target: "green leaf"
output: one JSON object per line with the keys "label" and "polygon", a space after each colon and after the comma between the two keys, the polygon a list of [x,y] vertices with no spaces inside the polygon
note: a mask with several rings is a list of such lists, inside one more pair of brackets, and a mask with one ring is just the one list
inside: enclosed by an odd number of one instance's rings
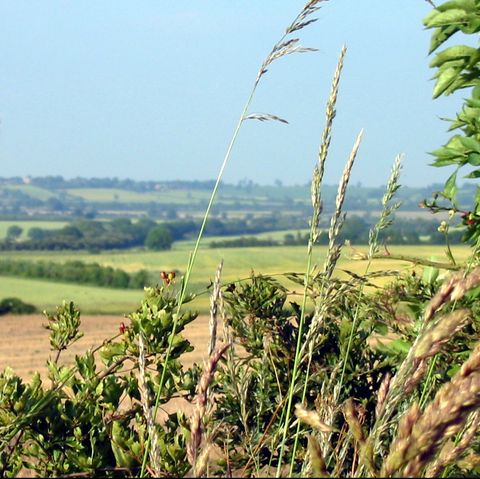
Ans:
{"label": "green leaf", "polygon": [[472,60],[478,57],[478,50],[474,48],[463,45],[458,45],[447,48],[441,52],[437,54],[430,64],[431,67],[439,67],[445,63],[460,59],[464,62],[468,59]]}
{"label": "green leaf", "polygon": [[124,355],[126,350],[126,346],[123,342],[121,343],[109,343],[104,346],[100,351],[100,356],[104,362],[108,364],[114,357]]}
{"label": "green leaf", "polygon": [[436,159],[432,164],[431,162],[431,166],[439,167],[448,166],[453,164],[457,164],[458,162],[455,156],[452,158],[440,158]]}
{"label": "green leaf", "polygon": [[422,281],[425,283],[432,285],[436,282],[437,279],[439,274],[439,270],[438,268],[430,267],[425,267],[423,271],[422,277]]}
{"label": "green leaf", "polygon": [[476,16],[472,15],[470,15],[467,23],[459,25],[459,29],[464,33],[467,34],[471,34],[476,33],[479,31],[480,27],[480,18]]}
{"label": "green leaf", "polygon": [[377,323],[375,327],[376,330],[379,334],[384,336],[387,335],[388,331],[388,327],[386,324],[382,323]]}
{"label": "green leaf", "polygon": [[458,152],[458,154],[463,154],[464,148],[461,141],[461,135],[456,134],[458,135],[453,136],[448,142],[446,146],[447,148],[452,150],[453,151]]}
{"label": "green leaf", "polygon": [[92,379],[95,375],[95,362],[94,357],[91,351],[87,351],[83,356],[76,355],[75,358],[78,368],[78,370],[83,379]]}
{"label": "green leaf", "polygon": [[480,178],[480,170],[474,170],[464,177],[465,178],[475,179],[476,178]]}
{"label": "green leaf", "polygon": [[469,15],[465,10],[461,9],[450,9],[445,11],[441,11],[437,10],[434,10],[427,15],[424,20],[424,24],[427,28],[447,26],[454,25],[459,25],[467,23]]}
{"label": "green leaf", "polygon": [[460,370],[461,366],[457,364],[452,365],[447,371],[448,378],[449,377],[451,378]]}
{"label": "green leaf", "polygon": [[439,71],[437,75],[437,81],[434,88],[433,95],[434,99],[439,97],[443,93],[456,81],[460,74],[459,68],[446,68]]}
{"label": "green leaf", "polygon": [[474,88],[473,87],[472,94],[472,99],[479,100],[480,100],[480,85],[479,85]]}
{"label": "green leaf", "polygon": [[411,343],[407,341],[401,339],[397,339],[393,341],[383,342],[379,339],[377,343],[374,348],[383,353],[395,356],[405,356],[409,351],[411,347]]}
{"label": "green leaf", "polygon": [[468,156],[468,163],[473,166],[480,166],[480,154],[478,153],[470,153]]}
{"label": "green leaf", "polygon": [[451,200],[453,200],[455,197],[457,193],[458,189],[456,182],[456,181],[458,170],[457,170],[448,178],[445,184],[445,185],[443,193],[445,197]]}
{"label": "green leaf", "polygon": [[437,10],[442,12],[453,9],[460,9],[464,10],[468,12],[475,12],[476,8],[476,0],[452,0],[444,3],[438,6]]}
{"label": "green leaf", "polygon": [[471,151],[475,152],[480,153],[480,142],[471,137],[459,137],[460,141],[464,147]]}
{"label": "green leaf", "polygon": [[429,54],[433,53],[433,52],[447,40],[455,33],[458,31],[458,27],[455,25],[448,25],[440,28],[436,28],[433,34],[432,34],[430,46],[429,50]]}

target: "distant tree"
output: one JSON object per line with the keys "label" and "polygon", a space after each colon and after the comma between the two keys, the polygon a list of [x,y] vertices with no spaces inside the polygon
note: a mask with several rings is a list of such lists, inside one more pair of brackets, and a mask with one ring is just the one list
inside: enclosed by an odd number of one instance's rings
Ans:
{"label": "distant tree", "polygon": [[77,240],[83,237],[83,234],[79,228],[75,226],[71,225],[66,225],[68,226],[65,226],[59,230],[59,234],[64,237],[66,237],[72,240]]}
{"label": "distant tree", "polygon": [[84,215],[84,217],[87,219],[91,219],[91,220],[95,218],[97,214],[97,212],[93,209],[92,208],[85,210]]}
{"label": "distant tree", "polygon": [[132,288],[143,288],[146,286],[150,285],[151,282],[150,275],[147,270],[142,269],[133,274],[130,278],[129,287]]}
{"label": "distant tree", "polygon": [[173,241],[172,236],[168,228],[164,226],[160,225],[150,230],[145,241],[145,246],[150,249],[155,250],[165,250],[170,249]]}
{"label": "distant tree", "polygon": [[58,198],[54,197],[50,197],[46,202],[47,207],[52,211],[61,212],[65,211],[67,208],[65,204]]}
{"label": "distant tree", "polygon": [[165,212],[165,218],[168,220],[175,220],[178,218],[178,214],[177,210],[173,207],[168,207]]}
{"label": "distant tree", "polygon": [[31,314],[36,312],[36,307],[17,298],[12,297],[10,298],[5,298],[0,301],[0,315],[11,314]]}
{"label": "distant tree", "polygon": [[346,219],[342,230],[341,235],[343,239],[352,241],[353,243],[360,244],[364,244],[368,242],[368,238],[369,226],[361,217],[354,215]]}
{"label": "distant tree", "polygon": [[6,237],[11,240],[15,240],[19,238],[23,232],[23,229],[17,225],[11,225],[7,230]]}
{"label": "distant tree", "polygon": [[158,224],[156,222],[150,219],[146,218],[142,218],[135,222],[134,225],[136,230],[136,234],[141,238],[142,238],[142,243],[145,241],[146,237],[151,229],[155,228]]}
{"label": "distant tree", "polygon": [[28,238],[35,241],[39,241],[45,238],[46,234],[44,230],[38,227],[33,227],[28,230],[27,234]]}

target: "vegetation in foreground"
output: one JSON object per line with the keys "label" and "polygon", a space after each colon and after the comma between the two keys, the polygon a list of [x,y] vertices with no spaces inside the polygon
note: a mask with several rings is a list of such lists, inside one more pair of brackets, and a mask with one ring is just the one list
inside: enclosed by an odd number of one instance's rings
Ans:
{"label": "vegetation in foreground", "polygon": [[[327,106],[326,123],[312,182],[313,211],[304,273],[285,273],[303,291],[299,302],[288,301],[288,290],[274,278],[257,274],[239,284],[221,286],[222,261],[211,285],[211,337],[206,365],[183,368],[181,357],[192,348],[181,332],[196,316],[189,306],[193,299],[187,289],[199,246],[225,166],[229,161],[230,147],[215,185],[189,262],[181,280],[164,273],[161,285],[147,289],[141,305],[119,329],[119,334],[81,356],[70,366],[58,365],[63,350],[80,337],[80,311],[69,301],[47,316],[53,358],[49,362],[49,384],[43,384],[38,374],[27,385],[8,368],[0,374],[0,468],[4,476],[15,476],[23,467],[44,476],[208,476],[423,477],[479,475],[480,374],[479,311],[480,277],[478,254],[480,231],[477,197],[470,212],[460,212],[456,204],[456,176],[448,178],[442,195],[451,217],[464,214],[465,240],[472,245],[472,256],[460,265],[447,244],[447,262],[417,261],[428,265],[422,274],[401,275],[388,285],[370,292],[369,284],[379,276],[391,276],[391,271],[374,271],[370,264],[380,251],[379,235],[391,225],[401,164],[396,158],[382,203],[384,211],[369,233],[368,251],[357,251],[357,256],[367,262],[364,272],[342,280],[333,276],[343,246],[339,239],[344,220],[342,211],[351,170],[363,136],[357,137],[339,183],[335,212],[331,218],[327,251],[323,265],[313,264],[313,248],[320,232],[321,186],[345,52],[342,48]],[[468,34],[480,31],[480,3],[472,0],[453,0],[434,9],[424,22],[433,29],[432,51],[458,31]],[[232,146],[245,119],[279,121],[278,116],[248,113],[258,83],[279,57],[310,50],[290,36],[311,24],[323,0],[309,0],[262,64],[232,140]],[[438,69],[435,95],[478,84],[478,50],[455,46],[438,53],[432,65]],[[443,164],[478,165],[480,131],[473,119],[478,93],[476,89],[454,125],[460,132],[442,154]],[[161,418],[157,413],[180,398],[194,404],[188,419],[181,405]],[[447,208],[438,197],[426,206],[435,212]],[[217,332],[219,318],[224,322],[223,342]],[[457,271],[440,278],[439,268]],[[440,225],[448,238],[449,222]]]}

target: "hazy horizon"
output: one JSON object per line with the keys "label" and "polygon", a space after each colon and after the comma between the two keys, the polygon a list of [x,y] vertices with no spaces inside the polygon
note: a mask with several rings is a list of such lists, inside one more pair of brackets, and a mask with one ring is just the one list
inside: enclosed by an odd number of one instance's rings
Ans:
{"label": "hazy horizon", "polygon": [[[106,176],[101,177],[91,176],[79,176],[51,175],[32,175],[27,174],[7,177],[0,175],[0,180],[19,179],[26,183],[36,178],[61,177],[66,181],[70,181],[78,179],[85,180],[110,180],[142,182],[165,183],[186,182],[184,183],[195,182],[215,182],[217,178],[197,179],[175,178],[168,179],[152,178],[145,180],[137,180],[130,177]],[[239,186],[243,183],[245,185],[251,181],[254,186],[265,187],[277,186],[282,187],[311,187],[311,181],[292,183],[282,181],[277,179],[270,182],[260,182],[253,178],[246,178],[241,178],[236,181],[232,181],[222,180],[221,183],[226,185]],[[439,181],[416,185],[400,184],[400,187],[413,188],[420,188],[443,187],[443,182]],[[360,181],[350,182],[350,186],[356,187],[373,188],[382,188],[386,186],[386,182],[373,185],[367,185]],[[337,183],[330,182],[325,182],[323,187],[338,187]],[[460,188],[464,184],[470,185],[472,188],[476,186],[470,182],[460,183],[459,184]]]}

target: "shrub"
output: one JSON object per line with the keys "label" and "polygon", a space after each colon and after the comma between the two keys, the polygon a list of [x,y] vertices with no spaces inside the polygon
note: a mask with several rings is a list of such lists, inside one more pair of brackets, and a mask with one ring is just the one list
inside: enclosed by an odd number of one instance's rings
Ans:
{"label": "shrub", "polygon": [[0,301],[0,315],[13,314],[31,314],[37,311],[34,305],[28,304],[17,298],[13,297],[11,298],[5,298]]}
{"label": "shrub", "polygon": [[145,242],[145,246],[150,249],[155,250],[166,250],[170,249],[173,242],[172,236],[168,228],[164,226],[158,226],[152,229],[151,229],[146,238]]}

